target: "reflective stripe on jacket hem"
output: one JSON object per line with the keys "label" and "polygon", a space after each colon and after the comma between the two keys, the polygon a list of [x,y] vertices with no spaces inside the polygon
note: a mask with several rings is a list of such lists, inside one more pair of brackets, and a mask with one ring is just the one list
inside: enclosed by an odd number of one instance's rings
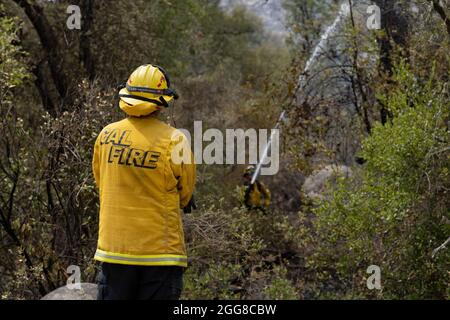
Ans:
{"label": "reflective stripe on jacket hem", "polygon": [[152,266],[176,266],[187,267],[187,256],[166,254],[164,255],[133,255],[113,253],[107,252],[97,249],[94,259],[98,261],[103,262],[117,264],[133,265]]}

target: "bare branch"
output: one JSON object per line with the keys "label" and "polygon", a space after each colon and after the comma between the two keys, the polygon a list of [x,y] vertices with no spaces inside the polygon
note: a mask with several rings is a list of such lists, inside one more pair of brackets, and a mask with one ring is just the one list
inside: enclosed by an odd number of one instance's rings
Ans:
{"label": "bare branch", "polygon": [[436,256],[441,250],[445,249],[450,242],[450,236],[444,243],[437,248],[433,250],[432,256],[433,260]]}

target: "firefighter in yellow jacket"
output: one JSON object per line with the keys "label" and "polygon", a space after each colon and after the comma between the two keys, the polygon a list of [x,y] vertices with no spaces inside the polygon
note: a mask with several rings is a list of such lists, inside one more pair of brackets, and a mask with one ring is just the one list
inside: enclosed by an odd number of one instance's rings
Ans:
{"label": "firefighter in yellow jacket", "polygon": [[271,200],[271,195],[269,190],[263,183],[258,180],[256,180],[254,184],[251,184],[252,178],[255,172],[255,168],[253,165],[246,168],[243,175],[244,181],[243,197],[243,201],[245,205],[248,209],[257,209],[264,210],[270,206]]}
{"label": "firefighter in yellow jacket", "polygon": [[154,65],[144,65],[135,70],[119,93],[119,107],[129,116],[123,120],[106,126],[99,135],[95,144],[93,160],[93,170],[100,198],[99,237],[95,260],[102,262],[102,271],[100,277],[98,298],[104,300],[153,299],[178,299],[181,293],[183,269],[187,266],[187,257],[180,209],[188,207],[191,202],[196,176],[195,166],[188,139],[178,130],[157,119],[159,111],[168,107],[171,100],[179,96],[170,86],[170,81],[166,71],[161,67]]}

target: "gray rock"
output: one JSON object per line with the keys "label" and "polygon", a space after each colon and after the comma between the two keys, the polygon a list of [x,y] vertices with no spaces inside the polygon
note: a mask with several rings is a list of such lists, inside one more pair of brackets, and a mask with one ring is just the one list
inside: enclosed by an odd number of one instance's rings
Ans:
{"label": "gray rock", "polygon": [[336,178],[340,176],[347,177],[351,176],[352,172],[350,168],[343,165],[339,166],[333,165],[328,165],[322,169],[315,172],[305,180],[305,182],[303,185],[303,192],[312,198],[323,198],[327,192],[328,186],[330,183],[332,186]]}
{"label": "gray rock", "polygon": [[97,300],[97,285],[89,283],[81,283],[81,290],[74,289],[70,289],[66,286],[60,288],[48,294],[40,300]]}

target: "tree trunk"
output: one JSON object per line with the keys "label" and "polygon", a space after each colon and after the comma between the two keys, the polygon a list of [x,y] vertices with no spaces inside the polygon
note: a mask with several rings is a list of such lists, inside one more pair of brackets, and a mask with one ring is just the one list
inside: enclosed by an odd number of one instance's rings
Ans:
{"label": "tree trunk", "polygon": [[432,1],[434,10],[435,10],[444,22],[445,25],[447,30],[448,35],[450,36],[450,19],[446,14],[445,10],[440,4],[439,0],[429,0]]}
{"label": "tree trunk", "polygon": [[[403,6],[391,0],[373,0],[381,9],[381,19],[382,23],[381,27],[385,31],[385,35],[378,38],[378,42],[380,47],[380,54],[381,68],[380,72],[385,74],[390,78],[393,74],[393,66],[392,57],[393,49],[392,42],[402,50],[402,55],[406,58],[408,58],[407,49],[408,29],[409,23],[405,15]],[[381,105],[380,116],[382,124],[386,124],[390,116],[390,113],[386,106]]]}
{"label": "tree trunk", "polygon": [[82,9],[83,22],[82,27],[79,46],[80,50],[80,58],[81,62],[84,66],[89,80],[94,80],[96,75],[94,59],[91,52],[91,44],[90,40],[92,27],[94,18],[94,0],[80,0],[79,2]]}
{"label": "tree trunk", "polygon": [[68,87],[69,82],[64,75],[62,64],[62,56],[58,40],[45,15],[42,7],[35,3],[31,3],[26,0],[14,0],[24,11],[27,16],[34,27],[39,37],[50,70],[51,76],[59,96],[58,105],[54,105],[53,108],[57,108],[66,102],[70,102],[69,85]]}
{"label": "tree trunk", "polygon": [[48,87],[48,81],[46,81],[45,72],[44,70],[45,66],[43,62],[40,62],[31,70],[35,77],[35,84],[39,93],[44,109],[49,112],[52,116],[56,116],[56,103],[60,103],[54,99],[51,94],[51,90]]}

